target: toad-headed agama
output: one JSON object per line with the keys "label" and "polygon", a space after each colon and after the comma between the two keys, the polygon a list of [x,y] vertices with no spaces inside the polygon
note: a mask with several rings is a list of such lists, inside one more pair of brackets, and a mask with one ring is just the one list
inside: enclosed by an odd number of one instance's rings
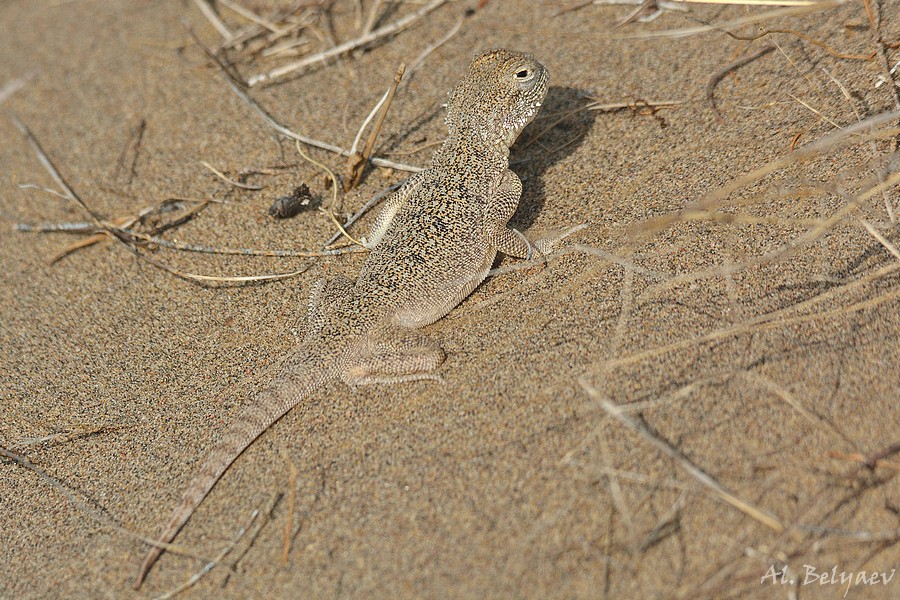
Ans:
{"label": "toad-headed agama", "polygon": [[[506,224],[517,208],[522,189],[520,178],[508,168],[509,148],[539,109],[547,91],[548,71],[529,54],[493,49],[473,59],[466,74],[450,93],[446,121],[450,135],[434,156],[430,167],[410,177],[385,203],[366,242],[371,250],[356,282],[342,276],[316,283],[310,295],[306,339],[285,361],[281,371],[268,386],[258,392],[240,417],[224,432],[185,491],[181,501],[157,539],[166,544],[173,539],[226,470],[248,446],[282,416],[329,380],[340,379],[351,385],[399,382],[430,378],[445,358],[441,348],[415,331],[442,318],[485,279],[498,252],[525,259],[550,247],[544,242],[533,243]],[[148,552],[134,584],[137,589],[163,550],[157,545]]]}

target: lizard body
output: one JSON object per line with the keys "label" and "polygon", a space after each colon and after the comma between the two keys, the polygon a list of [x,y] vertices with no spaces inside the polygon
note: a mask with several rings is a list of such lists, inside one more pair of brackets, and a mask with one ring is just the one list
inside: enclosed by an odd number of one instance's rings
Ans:
{"label": "lizard body", "polygon": [[[451,91],[446,120],[450,135],[434,156],[430,168],[414,175],[389,197],[376,221],[367,243],[371,250],[355,283],[344,276],[316,283],[310,297],[306,339],[286,361],[278,376],[258,394],[213,448],[157,539],[170,543],[229,466],[261,434],[318,387],[338,378],[352,385],[431,379],[445,357],[441,348],[413,330],[442,318],[484,280],[498,252],[522,258],[531,257],[534,248],[522,234],[506,226],[521,197],[521,181],[508,167],[509,148],[537,112],[547,91],[547,70],[528,54],[497,49],[475,57],[467,74]],[[137,589],[163,550],[158,545],[148,551],[134,584]]]}

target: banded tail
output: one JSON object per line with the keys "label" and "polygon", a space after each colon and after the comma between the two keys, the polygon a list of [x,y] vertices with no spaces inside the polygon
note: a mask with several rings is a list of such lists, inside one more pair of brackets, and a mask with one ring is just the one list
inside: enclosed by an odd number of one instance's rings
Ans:
{"label": "banded tail", "polygon": [[[293,356],[283,365],[279,374],[267,387],[256,394],[253,401],[225,431],[222,437],[212,449],[203,465],[186,489],[180,503],[157,538],[159,542],[167,543],[171,542],[230,465],[264,432],[285,414],[319,387],[336,377],[336,370],[322,357],[305,355]],[[139,589],[148,572],[164,551],[160,546],[153,546],[148,552],[133,584],[134,589]],[[310,349],[303,348],[301,353]]]}

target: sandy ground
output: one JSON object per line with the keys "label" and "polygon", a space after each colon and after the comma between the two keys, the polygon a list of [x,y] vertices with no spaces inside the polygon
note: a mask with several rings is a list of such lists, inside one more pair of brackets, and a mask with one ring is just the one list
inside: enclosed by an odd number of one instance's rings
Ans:
{"label": "sandy ground", "polygon": [[[301,334],[310,284],[325,273],[357,273],[362,256],[314,260],[210,256],[159,250],[145,255],[185,271],[228,276],[309,269],[295,279],[245,286],[199,286],[152,266],[116,242],[89,246],[51,265],[50,259],[81,236],[13,232],[13,223],[84,221],[85,213],[71,202],[17,184],[55,185],[6,113],[16,112],[73,187],[103,219],[131,215],[170,198],[224,200],[164,235],[168,239],[220,247],[317,249],[334,228],[320,212],[274,222],[264,214],[271,201],[306,180],[316,196],[328,195],[322,171],[304,161],[235,96],[181,23],[188,23],[210,47],[223,40],[192,2],[0,1],[0,83],[29,78],[2,106],[0,158],[0,443],[60,482],[5,459],[0,462],[0,598],[151,598],[183,583],[248,526],[222,565],[183,594],[194,598],[789,598],[900,598],[900,577],[866,586],[857,578],[900,568],[900,458],[889,450],[900,441],[898,260],[886,247],[900,242],[889,208],[900,214],[897,185],[876,187],[889,170],[896,119],[887,119],[868,139],[838,130],[897,107],[884,73],[900,59],[900,51],[876,43],[862,2],[804,15],[781,15],[730,29],[746,37],[769,29],[794,30],[829,45],[828,50],[789,32],[746,42],[715,31],[676,37],[649,34],[759,16],[773,8],[698,6],[614,29],[632,6],[589,6],[555,17],[559,2],[490,0],[398,92],[376,150],[406,164],[427,165],[431,149],[407,153],[444,136],[440,105],[474,53],[492,46],[529,50],[549,67],[553,83],[546,105],[511,157],[526,186],[514,226],[543,228],[589,223],[572,241],[583,249],[491,278],[427,333],[447,349],[443,381],[361,389],[329,384],[278,422],[235,463],[175,541],[202,558],[165,553],[138,594],[129,587],[146,547],[134,534],[155,535],[212,443]],[[346,147],[401,62],[410,62],[478,3],[453,1],[376,47],[252,91],[252,96],[292,129]],[[310,52],[359,35],[355,2],[338,1],[308,35]],[[342,202],[349,212],[404,174],[375,168]],[[674,110],[585,111],[588,94],[598,102],[676,101]],[[714,90],[722,120],[706,101],[706,83],[724,67],[771,44],[777,49],[724,76]],[[287,167],[246,179],[262,191],[234,189],[201,166],[202,159],[235,178],[242,169]],[[897,0],[876,3],[884,42],[900,40]],[[233,54],[244,77],[285,62],[276,58]],[[410,3],[388,7],[379,27],[418,7]],[[220,6],[226,25],[237,30],[249,22]],[[345,160],[314,150],[313,157],[341,171]],[[704,486],[701,471],[727,492]],[[242,4],[271,15],[266,2]],[[297,473],[291,510],[290,465]]]}

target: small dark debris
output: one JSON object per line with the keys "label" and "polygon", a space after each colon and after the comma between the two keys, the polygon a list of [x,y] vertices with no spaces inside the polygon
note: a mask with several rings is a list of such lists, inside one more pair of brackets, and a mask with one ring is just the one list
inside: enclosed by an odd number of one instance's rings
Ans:
{"label": "small dark debris", "polygon": [[290,218],[296,215],[303,210],[313,208],[313,199],[310,191],[306,183],[294,189],[291,194],[277,198],[271,206],[268,212],[270,216],[277,219]]}

